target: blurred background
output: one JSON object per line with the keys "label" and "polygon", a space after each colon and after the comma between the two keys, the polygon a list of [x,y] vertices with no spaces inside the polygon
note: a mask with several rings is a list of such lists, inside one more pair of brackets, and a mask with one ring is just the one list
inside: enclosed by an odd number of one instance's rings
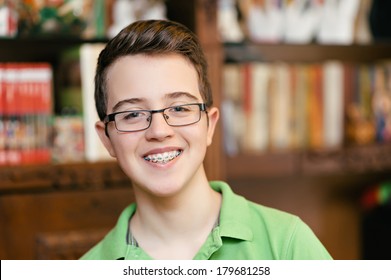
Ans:
{"label": "blurred background", "polygon": [[106,152],[95,135],[94,124],[97,118],[94,106],[94,76],[96,59],[106,42],[128,24],[136,20],[164,18],[182,22],[199,36],[207,57],[215,105],[221,109],[222,117],[212,146],[207,153],[205,164],[209,179],[227,181],[235,191],[253,201],[296,214],[310,226],[335,259],[391,259],[391,2],[378,0],[139,0],[0,0],[0,259],[77,259],[106,234],[115,223],[122,209],[134,200],[130,181]]}

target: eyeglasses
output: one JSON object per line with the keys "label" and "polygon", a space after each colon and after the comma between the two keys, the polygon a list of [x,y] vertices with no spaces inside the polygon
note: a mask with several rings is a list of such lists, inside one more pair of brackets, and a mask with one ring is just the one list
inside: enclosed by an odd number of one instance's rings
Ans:
{"label": "eyeglasses", "polygon": [[203,103],[194,103],[190,104],[177,105],[158,110],[132,110],[113,113],[106,116],[103,121],[105,124],[107,134],[107,123],[114,121],[116,129],[121,132],[135,132],[145,130],[149,128],[151,124],[153,114],[158,113],[162,113],[167,124],[174,127],[187,126],[199,122],[201,118],[201,112],[206,112],[206,105]]}

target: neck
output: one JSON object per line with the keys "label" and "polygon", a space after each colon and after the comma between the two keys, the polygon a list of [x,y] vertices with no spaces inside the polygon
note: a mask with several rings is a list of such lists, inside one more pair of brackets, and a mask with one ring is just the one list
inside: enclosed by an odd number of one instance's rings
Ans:
{"label": "neck", "polygon": [[[136,187],[135,191],[137,203],[137,210],[131,221],[131,229],[132,233],[142,248],[153,257],[160,258],[183,258],[175,254],[171,256],[162,254],[162,252],[168,253],[176,252],[175,248],[182,253],[187,254],[185,258],[193,257],[205,240],[213,228],[218,218],[220,209],[221,199],[221,195],[210,188],[209,184],[205,176],[198,176],[199,180],[194,180],[174,195],[167,197],[156,197],[143,193]],[[186,246],[193,246],[193,248],[186,250]]]}

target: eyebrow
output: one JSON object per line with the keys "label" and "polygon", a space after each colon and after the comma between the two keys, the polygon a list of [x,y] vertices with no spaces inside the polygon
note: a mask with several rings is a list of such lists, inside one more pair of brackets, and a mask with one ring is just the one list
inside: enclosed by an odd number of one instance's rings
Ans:
{"label": "eyebrow", "polygon": [[120,101],[113,106],[112,111],[115,112],[123,105],[126,104],[137,104],[145,102],[145,99],[143,98],[128,98],[130,99],[125,99]]}
{"label": "eyebrow", "polygon": [[199,101],[197,97],[187,92],[172,92],[174,93],[170,93],[166,94],[165,98],[168,99],[175,99],[183,97],[186,97],[190,99],[195,101]]}
{"label": "eyebrow", "polygon": [[[112,111],[115,112],[122,106],[126,104],[135,104],[146,103],[146,99],[144,98],[128,98],[130,99],[125,99],[120,101],[113,106]],[[193,101],[199,102],[198,98],[195,96],[187,92],[173,92],[165,95],[165,99],[175,99],[179,98],[184,97],[191,99]]]}

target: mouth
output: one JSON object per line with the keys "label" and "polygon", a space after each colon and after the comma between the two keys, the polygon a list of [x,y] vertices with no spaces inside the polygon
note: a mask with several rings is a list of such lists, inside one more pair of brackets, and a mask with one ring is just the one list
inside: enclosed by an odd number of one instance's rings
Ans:
{"label": "mouth", "polygon": [[144,156],[144,160],[155,163],[162,164],[166,164],[170,162],[182,154],[182,150],[172,150],[174,151],[170,151],[162,153],[151,154]]}

